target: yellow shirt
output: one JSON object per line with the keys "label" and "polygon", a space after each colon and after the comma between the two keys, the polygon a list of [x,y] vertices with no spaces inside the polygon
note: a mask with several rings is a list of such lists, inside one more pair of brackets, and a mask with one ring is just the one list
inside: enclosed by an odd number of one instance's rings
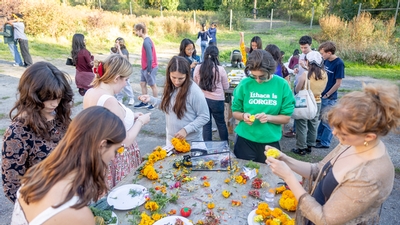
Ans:
{"label": "yellow shirt", "polygon": [[327,80],[327,75],[325,71],[322,71],[322,79],[318,80],[315,80],[315,74],[312,74],[310,77],[310,88],[314,95],[315,99],[317,103],[321,103],[321,94],[324,90],[326,86],[328,79]]}

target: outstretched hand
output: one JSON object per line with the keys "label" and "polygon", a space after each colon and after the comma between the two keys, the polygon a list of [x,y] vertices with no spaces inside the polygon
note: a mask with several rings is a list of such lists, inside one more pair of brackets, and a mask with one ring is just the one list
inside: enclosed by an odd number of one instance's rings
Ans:
{"label": "outstretched hand", "polygon": [[151,97],[148,95],[141,95],[137,98],[144,103],[148,103],[150,101]]}

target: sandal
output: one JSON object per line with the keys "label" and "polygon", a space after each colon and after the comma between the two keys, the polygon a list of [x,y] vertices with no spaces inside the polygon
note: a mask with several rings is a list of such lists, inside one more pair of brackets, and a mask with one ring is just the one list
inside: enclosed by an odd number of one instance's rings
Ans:
{"label": "sandal", "polygon": [[288,138],[292,138],[296,136],[296,133],[291,131],[290,131],[283,133],[283,136]]}

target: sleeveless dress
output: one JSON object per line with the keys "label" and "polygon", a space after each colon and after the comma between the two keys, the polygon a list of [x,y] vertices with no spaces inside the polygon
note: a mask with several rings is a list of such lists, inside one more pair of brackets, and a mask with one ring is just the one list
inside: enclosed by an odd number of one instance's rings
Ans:
{"label": "sleeveless dress", "polygon": [[40,225],[42,224],[55,215],[64,210],[69,208],[77,203],[80,197],[76,196],[72,197],[69,201],[57,208],[50,207],[45,210],[35,217],[32,221],[28,223],[28,222],[18,200],[19,195],[20,195],[18,190],[17,195],[17,199],[14,206],[14,210],[12,216],[11,225]]}
{"label": "sleeveless dress", "polygon": [[[109,170],[107,178],[108,184],[110,189],[114,187],[120,181],[133,170],[137,168],[141,163],[141,157],[140,150],[135,140],[130,146],[126,146],[125,150],[123,154],[117,154],[114,160],[109,164]],[[125,117],[123,121],[126,131],[130,130],[133,126],[135,121],[134,120],[134,113],[130,109],[125,107],[123,104],[119,103],[124,109],[126,113]],[[104,106],[104,104],[108,99],[114,97],[110,95],[102,95],[97,102],[97,106]]]}

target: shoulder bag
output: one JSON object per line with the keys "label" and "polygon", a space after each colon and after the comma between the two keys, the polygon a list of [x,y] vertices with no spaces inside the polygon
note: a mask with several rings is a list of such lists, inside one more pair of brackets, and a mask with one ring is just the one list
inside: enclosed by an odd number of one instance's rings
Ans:
{"label": "shoulder bag", "polygon": [[291,117],[294,119],[304,119],[309,120],[314,119],[317,113],[317,104],[314,96],[310,88],[310,82],[308,78],[307,77],[303,88],[303,89],[298,92],[295,96],[295,108],[293,113]]}

